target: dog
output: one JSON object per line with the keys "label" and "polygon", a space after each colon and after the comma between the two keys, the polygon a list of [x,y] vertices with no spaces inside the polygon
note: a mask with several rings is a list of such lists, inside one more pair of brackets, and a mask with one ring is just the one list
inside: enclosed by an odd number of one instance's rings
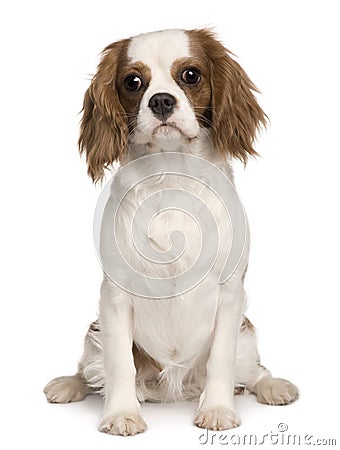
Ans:
{"label": "dog", "polygon": [[[231,162],[235,157],[245,163],[249,156],[255,155],[254,142],[258,129],[266,124],[266,117],[255,97],[257,89],[244,71],[210,29],[179,30],[175,29],[143,34],[113,43],[104,49],[98,68],[85,95],[79,142],[80,152],[86,155],[88,173],[94,182],[102,181],[105,170],[117,162],[129,169],[128,174],[145,175],[148,155],[159,158],[176,157],[178,171],[145,179],[137,187],[128,182],[128,195],[123,198],[118,214],[117,238],[131,265],[135,265],[141,274],[155,274],[161,279],[170,279],[175,287],[178,273],[187,270],[199,245],[199,231],[196,223],[178,209],[170,209],[158,214],[160,207],[155,200],[155,221],[148,229],[138,228],[140,234],[152,241],[153,251],[166,252],[171,246],[171,231],[181,227],[189,241],[181,258],[159,265],[134,253],[131,234],[128,230],[135,211],[142,202],[157,191],[165,192],[174,187],[179,200],[184,190],[199,195],[214,217],[219,231],[220,249],[230,245],[232,230],[224,211],[209,189],[209,181],[197,187],[193,178],[180,175],[195,157],[207,162],[233,182]],[[216,259],[210,272],[190,289],[159,297],[156,293],[143,296],[116,283],[104,268],[98,319],[91,324],[85,339],[84,350],[76,375],[57,378],[48,383],[44,390],[48,401],[54,403],[64,403],[83,400],[86,395],[99,392],[104,398],[104,411],[98,430],[115,435],[133,435],[145,431],[146,425],[140,413],[140,402],[147,401],[199,400],[194,422],[197,426],[213,430],[228,430],[241,424],[235,410],[234,394],[245,389],[256,395],[259,402],[274,405],[289,404],[298,398],[298,388],[287,380],[272,377],[271,372],[260,363],[254,326],[245,316],[246,298],[243,285],[248,264],[249,236],[247,226],[241,255],[227,281],[221,284],[218,277],[224,260]],[[200,219],[204,216],[200,205],[195,212]],[[125,175],[120,181],[123,185],[129,177]],[[124,270],[116,270],[124,277]]]}

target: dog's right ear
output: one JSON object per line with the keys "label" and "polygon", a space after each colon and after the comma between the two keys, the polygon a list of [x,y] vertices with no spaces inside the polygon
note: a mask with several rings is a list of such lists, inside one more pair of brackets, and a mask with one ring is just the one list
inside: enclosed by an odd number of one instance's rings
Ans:
{"label": "dog's right ear", "polygon": [[117,72],[117,67],[124,51],[126,50],[126,41],[124,40],[112,44],[105,48],[103,52],[101,61],[88,89],[85,93],[82,112],[83,114],[80,127],[79,150],[81,154],[85,153],[88,167],[88,173],[94,182],[102,180],[104,173],[104,169],[109,167],[116,160],[120,160],[127,147],[128,129],[126,114],[120,102],[116,84]]}

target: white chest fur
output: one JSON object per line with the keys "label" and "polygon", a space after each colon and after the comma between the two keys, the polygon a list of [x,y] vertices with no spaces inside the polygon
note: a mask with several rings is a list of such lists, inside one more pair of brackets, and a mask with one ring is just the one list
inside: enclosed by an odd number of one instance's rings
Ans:
{"label": "white chest fur", "polygon": [[[134,340],[152,357],[160,363],[162,367],[181,367],[185,370],[189,369],[197,359],[207,352],[215,324],[216,312],[219,304],[221,287],[218,277],[231,245],[231,226],[228,215],[221,201],[209,187],[195,179],[184,176],[180,173],[185,171],[178,167],[178,174],[165,174],[145,179],[128,192],[118,211],[116,231],[117,241],[125,243],[119,248],[129,265],[146,277],[153,277],[173,283],[175,294],[179,292],[177,288],[178,278],[181,274],[189,274],[191,268],[196,264],[195,273],[199,273],[198,278],[191,279],[190,289],[168,298],[147,298],[131,293],[134,312]],[[139,242],[147,243],[151,250],[159,255],[159,261],[149,258],[137,251]],[[213,216],[218,232],[218,242],[215,242],[213,233],[209,233],[209,229],[202,232],[202,228],[209,226],[208,215]],[[135,213],[145,200],[150,203],[141,216]],[[208,258],[208,254],[218,244],[216,258]],[[228,171],[228,166],[222,166],[223,171]],[[208,260],[208,267],[203,268],[199,265],[206,265]],[[171,205],[168,203],[170,191]],[[202,239],[206,241],[203,246]]]}

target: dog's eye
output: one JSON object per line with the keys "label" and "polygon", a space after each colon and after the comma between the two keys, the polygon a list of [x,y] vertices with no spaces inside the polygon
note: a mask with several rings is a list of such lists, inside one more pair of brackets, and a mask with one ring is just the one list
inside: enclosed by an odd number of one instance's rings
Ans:
{"label": "dog's eye", "polygon": [[136,92],[140,90],[143,84],[141,79],[139,76],[135,75],[130,75],[125,79],[124,84],[126,89],[131,92]]}
{"label": "dog's eye", "polygon": [[187,84],[192,84],[190,85],[196,84],[200,81],[201,77],[201,75],[199,71],[196,69],[190,68],[185,70],[184,70],[181,77],[183,81]]}

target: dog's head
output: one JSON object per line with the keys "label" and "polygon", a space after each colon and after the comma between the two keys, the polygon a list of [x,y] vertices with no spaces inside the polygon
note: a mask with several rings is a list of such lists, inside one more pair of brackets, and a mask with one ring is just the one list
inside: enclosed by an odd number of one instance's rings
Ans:
{"label": "dog's head", "polygon": [[150,151],[174,151],[182,149],[184,145],[190,145],[202,136],[209,134],[214,150],[222,155],[228,154],[246,162],[248,155],[256,154],[253,145],[257,129],[261,124],[265,124],[265,116],[252,93],[257,89],[243,70],[230,54],[209,30],[168,30],[159,32],[144,34],[109,45],[103,52],[101,61],[84,98],[83,113],[79,143],[81,152],[86,152],[89,174],[95,182],[103,177],[104,169],[117,160],[123,161],[128,148],[132,146],[143,146]]}

